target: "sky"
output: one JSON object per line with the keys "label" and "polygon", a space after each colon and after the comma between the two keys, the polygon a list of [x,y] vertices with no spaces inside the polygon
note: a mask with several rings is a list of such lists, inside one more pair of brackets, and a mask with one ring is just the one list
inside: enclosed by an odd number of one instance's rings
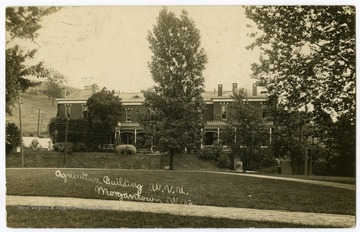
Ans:
{"label": "sky", "polygon": [[[150,87],[154,85],[149,69],[147,65],[151,58],[151,53],[146,36],[156,23],[156,19],[163,6],[80,6],[74,7],[68,6],[63,8],[59,11],[44,18],[35,45],[38,49],[36,59],[44,61],[46,66],[55,69],[67,77],[67,84],[79,88],[95,83],[110,90],[125,92],[137,92]],[[247,35],[250,29],[245,26],[254,23],[245,17],[243,6],[168,6],[169,10],[179,15],[182,9],[188,10],[189,17],[193,19],[201,34],[201,45],[207,54],[208,60],[204,73],[206,90],[213,90],[219,84],[223,84],[225,90],[231,90],[231,83],[238,83],[239,87],[250,88],[255,81],[251,76],[251,64],[259,59],[259,52],[245,49],[254,40]]]}

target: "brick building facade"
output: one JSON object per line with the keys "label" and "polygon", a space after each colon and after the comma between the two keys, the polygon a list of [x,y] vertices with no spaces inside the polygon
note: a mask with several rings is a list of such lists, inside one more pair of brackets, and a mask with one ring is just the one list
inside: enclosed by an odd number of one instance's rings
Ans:
{"label": "brick building facade", "polygon": [[[203,129],[204,135],[203,145],[211,145],[216,141],[221,141],[222,135],[222,130],[231,119],[231,107],[230,107],[234,100],[231,96],[233,90],[238,88],[237,83],[233,83],[230,90],[224,90],[222,84],[219,84],[217,90],[211,91],[206,91],[202,94],[206,105],[206,110],[203,118],[205,125]],[[115,131],[114,140],[114,144],[130,144],[139,145],[139,143],[144,143],[145,133],[143,129],[138,122],[137,116],[139,112],[143,112],[148,109],[143,105],[144,97],[142,93],[123,93],[116,93],[119,97],[121,99],[123,110],[120,121]],[[90,87],[85,87],[84,90],[77,91],[67,96],[63,96],[57,99],[58,116],[66,116],[71,119],[77,119],[86,117],[87,108],[86,104],[87,100],[95,91]],[[252,91],[247,91],[247,98],[243,100],[248,104],[251,104],[260,107],[266,102],[266,96],[258,92],[258,87],[254,85]],[[269,123],[264,125],[264,129],[269,135],[264,143],[266,146],[271,140],[272,123]]]}

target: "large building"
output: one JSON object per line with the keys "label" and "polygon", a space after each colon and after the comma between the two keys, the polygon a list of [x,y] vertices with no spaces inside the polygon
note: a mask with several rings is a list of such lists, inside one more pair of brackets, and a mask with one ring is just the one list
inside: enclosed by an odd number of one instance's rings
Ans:
{"label": "large building", "polygon": [[[222,129],[228,124],[231,107],[228,107],[235,101],[231,96],[233,90],[238,88],[237,83],[233,83],[228,90],[224,90],[224,86],[219,83],[217,90],[204,92],[203,97],[206,104],[206,110],[204,116],[204,120],[205,126],[203,130],[205,135],[204,138],[203,145],[211,145],[216,141],[221,141],[222,135]],[[115,132],[115,144],[128,144],[141,145],[138,143],[144,143],[144,130],[138,122],[137,118],[138,112],[142,112],[148,109],[143,105],[144,97],[142,93],[127,93],[116,93],[121,100],[123,108],[121,119]],[[82,90],[77,91],[67,96],[65,96],[66,91],[64,91],[63,97],[57,99],[58,109],[58,116],[66,116],[71,119],[77,119],[85,117],[87,110],[86,102],[88,98],[92,96],[96,91],[92,88],[87,86]],[[253,85],[252,91],[247,91],[247,96],[244,100],[248,104],[252,104],[261,108],[266,101],[266,96],[259,91],[256,85]],[[265,134],[268,134],[264,138],[264,147],[271,141],[271,123],[268,124],[264,126]]]}

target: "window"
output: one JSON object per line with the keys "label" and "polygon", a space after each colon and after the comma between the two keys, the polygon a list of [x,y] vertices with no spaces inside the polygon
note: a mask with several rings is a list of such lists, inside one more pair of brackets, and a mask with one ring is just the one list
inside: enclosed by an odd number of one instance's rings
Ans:
{"label": "window", "polygon": [[65,104],[65,115],[67,118],[71,118],[71,104]]}
{"label": "window", "polygon": [[226,104],[222,104],[221,107],[221,120],[226,120],[227,118],[227,105]]}
{"label": "window", "polygon": [[125,108],[125,112],[126,122],[131,122],[131,114],[132,108]]}
{"label": "window", "polygon": [[85,118],[87,117],[88,108],[86,104],[81,104],[82,106],[82,117]]}

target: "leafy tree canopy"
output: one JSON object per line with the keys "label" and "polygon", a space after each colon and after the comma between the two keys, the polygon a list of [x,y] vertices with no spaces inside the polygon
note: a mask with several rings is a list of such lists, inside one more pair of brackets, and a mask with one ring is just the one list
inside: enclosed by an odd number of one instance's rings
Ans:
{"label": "leafy tree canopy", "polygon": [[246,132],[253,133],[250,131],[258,130],[265,122],[262,116],[263,108],[258,106],[255,106],[246,102],[246,93],[243,89],[237,90],[239,91],[234,91],[232,97],[236,101],[229,107],[231,108],[230,115],[232,122],[233,126],[238,127],[242,129]]}
{"label": "leafy tree canopy", "polygon": [[232,149],[233,155],[240,155],[240,156],[244,163],[244,170],[248,169],[248,161],[250,156],[254,156],[263,143],[267,144],[269,142],[268,131],[264,126],[266,121],[263,118],[263,107],[253,105],[246,102],[246,93],[244,89],[240,89],[233,92],[232,98],[235,100],[230,106],[230,116],[231,120],[228,126],[225,130],[225,138],[230,145]]}
{"label": "leafy tree canopy", "polygon": [[50,69],[48,69],[47,72],[45,86],[46,86],[45,93],[47,96],[51,97],[53,106],[54,104],[55,98],[60,97],[61,97],[61,94],[62,90],[60,85],[64,83],[66,83],[66,77],[57,71]]}
{"label": "leafy tree canopy", "polygon": [[41,27],[40,22],[43,17],[59,10],[59,7],[6,7],[6,19],[5,23],[6,31],[8,31],[11,37],[11,40],[15,38],[25,39],[29,39],[33,41],[38,35],[37,32]]}
{"label": "leafy tree canopy", "polygon": [[173,154],[181,152],[185,147],[195,149],[196,145],[200,146],[201,137],[202,117],[205,107],[201,94],[204,90],[204,79],[202,72],[205,68],[207,62],[207,58],[204,51],[200,46],[200,33],[195,24],[189,17],[187,12],[183,10],[179,18],[173,13],[164,8],[160,12],[155,26],[152,31],[148,33],[147,39],[150,45],[150,49],[153,54],[149,67],[152,77],[156,84],[153,88],[144,92],[145,100],[145,105],[152,110],[153,120],[152,125],[157,136],[158,140],[158,149],[169,152],[171,157],[170,162],[170,168],[172,168],[172,158]]}
{"label": "leafy tree canopy", "polygon": [[88,113],[87,117],[91,124],[94,125],[101,126],[104,132],[110,132],[114,130],[120,120],[122,108],[122,105],[119,97],[115,96],[115,92],[106,90],[106,88],[104,88],[98,92],[93,94],[87,101]]}
{"label": "leafy tree canopy", "polygon": [[7,123],[6,126],[6,153],[9,153],[13,151],[13,149],[21,144],[21,136],[19,128],[13,123]]}
{"label": "leafy tree canopy", "polygon": [[252,65],[253,76],[258,80],[258,84],[266,86],[269,94],[278,96],[281,104],[289,110],[298,110],[305,107],[311,109],[315,104],[319,108],[336,116],[347,113],[355,120],[355,7],[351,6],[258,6],[254,7],[246,7],[246,16],[254,21],[261,32],[250,34],[256,39],[249,48],[259,47],[262,52],[259,62]]}
{"label": "leafy tree canopy", "polygon": [[32,85],[32,83],[24,77],[31,75],[44,78],[45,74],[44,61],[33,65],[28,65],[25,61],[33,59],[33,58],[37,50],[31,50],[29,51],[21,47],[16,39],[23,39],[33,41],[38,35],[38,31],[41,27],[41,18],[60,9],[56,7],[6,7],[6,19],[5,23],[6,33],[6,90],[6,113],[10,114],[12,113],[11,108],[14,106],[19,90],[24,91]]}

